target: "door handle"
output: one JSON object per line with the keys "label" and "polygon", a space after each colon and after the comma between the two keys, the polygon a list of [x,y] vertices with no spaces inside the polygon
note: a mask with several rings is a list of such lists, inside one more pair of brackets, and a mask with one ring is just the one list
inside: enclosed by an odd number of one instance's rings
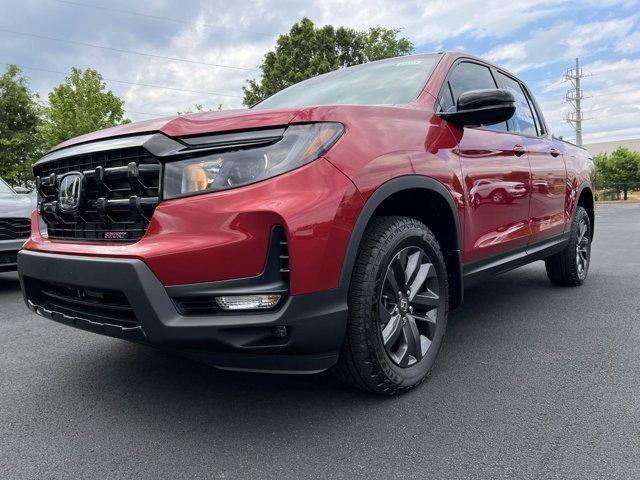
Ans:
{"label": "door handle", "polygon": [[557,149],[553,148],[551,148],[549,152],[551,156],[556,157],[557,157],[561,154],[560,153]]}
{"label": "door handle", "polygon": [[515,155],[519,157],[525,154],[526,152],[526,150],[524,146],[517,144],[513,147],[513,151]]}

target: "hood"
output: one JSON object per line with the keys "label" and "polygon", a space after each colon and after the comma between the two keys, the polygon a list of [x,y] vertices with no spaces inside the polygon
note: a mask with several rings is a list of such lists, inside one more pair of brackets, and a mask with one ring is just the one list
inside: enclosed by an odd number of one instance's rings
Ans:
{"label": "hood", "polygon": [[304,109],[298,108],[290,109],[264,110],[238,109],[234,110],[207,112],[163,118],[127,124],[101,130],[73,138],[54,147],[51,151],[57,150],[78,144],[116,137],[156,132],[160,132],[171,137],[176,137],[234,130],[286,125]]}
{"label": "hood", "polygon": [[29,218],[32,212],[36,207],[37,199],[34,195],[26,194],[0,194],[0,217],[9,218]]}

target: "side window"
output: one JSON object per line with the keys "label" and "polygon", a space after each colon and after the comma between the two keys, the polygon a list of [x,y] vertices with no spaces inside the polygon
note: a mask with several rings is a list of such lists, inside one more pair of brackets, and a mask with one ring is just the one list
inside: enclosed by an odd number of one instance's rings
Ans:
{"label": "side window", "polygon": [[545,133],[543,125],[540,117],[539,112],[536,108],[531,95],[526,88],[523,89],[529,103],[533,116],[538,134],[538,135],[542,135]]}
{"label": "side window", "polygon": [[458,65],[452,73],[449,79],[449,83],[453,94],[453,98],[457,100],[459,96],[463,93],[471,90],[497,88],[496,84],[489,68],[479,64],[467,62],[463,62]]}
{"label": "side window", "polygon": [[516,101],[516,112],[510,121],[513,131],[527,135],[538,136],[538,131],[536,127],[536,121],[534,118],[530,104],[519,82],[508,76],[498,71],[498,76],[500,81],[505,88],[513,93]]}
{"label": "side window", "polygon": [[443,87],[439,97],[439,103],[441,111],[446,112],[451,112],[455,110],[456,103],[453,99],[449,83],[443,86]]}
{"label": "side window", "polygon": [[[493,75],[488,67],[476,63],[468,62],[463,62],[457,65],[449,77],[447,84],[443,87],[443,91],[449,90],[449,94],[445,95],[441,94],[441,106],[446,112],[445,105],[450,109],[454,108],[460,95],[468,91],[482,89],[493,89],[497,88]],[[496,131],[507,131],[507,125],[505,121],[504,123],[481,127],[484,129]]]}

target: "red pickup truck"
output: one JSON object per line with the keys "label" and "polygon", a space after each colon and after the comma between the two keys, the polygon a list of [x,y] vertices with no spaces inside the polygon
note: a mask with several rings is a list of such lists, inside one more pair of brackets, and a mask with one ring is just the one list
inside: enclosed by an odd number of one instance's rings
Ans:
{"label": "red pickup truck", "polygon": [[331,368],[348,383],[381,394],[401,393],[421,383],[432,368],[444,337],[449,311],[461,304],[465,285],[537,260],[544,260],[549,278],[555,285],[580,286],[587,274],[594,228],[593,163],[584,150],[553,138],[532,93],[518,78],[498,66],[462,53],[437,53],[389,59],[335,71],[295,84],[249,109],[195,114],[125,125],[78,137],[56,147],[34,165],[39,200],[30,238],[18,259],[23,292],[28,308],[49,319],[94,332],[179,351],[223,369],[274,372],[316,372]]}

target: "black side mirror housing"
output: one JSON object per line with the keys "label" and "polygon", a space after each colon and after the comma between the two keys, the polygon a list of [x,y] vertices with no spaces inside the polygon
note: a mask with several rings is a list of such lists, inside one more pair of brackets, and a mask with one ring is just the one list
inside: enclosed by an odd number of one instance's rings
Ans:
{"label": "black side mirror housing", "polygon": [[454,124],[462,127],[473,125],[490,125],[503,122],[509,120],[514,114],[516,109],[514,96],[510,91],[502,89],[484,89],[482,90],[474,90],[466,92],[460,95],[457,102],[457,110],[454,112],[443,112],[437,113],[440,117]]}

